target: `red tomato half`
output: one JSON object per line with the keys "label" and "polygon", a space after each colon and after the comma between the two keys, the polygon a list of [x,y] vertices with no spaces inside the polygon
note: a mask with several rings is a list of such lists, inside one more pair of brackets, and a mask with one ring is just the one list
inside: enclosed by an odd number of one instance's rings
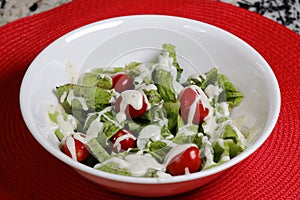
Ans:
{"label": "red tomato half", "polygon": [[[77,161],[81,162],[86,160],[89,156],[90,154],[86,147],[85,146],[82,142],[76,139],[71,135],[70,135],[66,137],[70,137],[74,140],[75,144],[75,148],[76,156]],[[66,139],[63,145],[63,152],[67,155],[72,158],[72,155],[67,145],[67,139]],[[71,146],[70,148],[72,148]]]}
{"label": "red tomato half", "polygon": [[[201,90],[201,89],[197,87],[197,90],[195,90],[189,87],[188,87],[184,89],[180,96],[180,101],[181,105],[180,109],[180,113],[185,123],[187,123],[190,114],[194,114],[193,115],[192,123],[196,125],[201,124],[206,116],[208,115],[209,111],[209,109],[203,106],[203,102],[198,98],[200,95],[204,95],[204,99],[206,98],[208,102],[208,100],[204,93],[200,93],[199,90]],[[195,101],[197,101],[196,103],[195,110],[191,109],[192,106]],[[192,112],[194,113],[189,113]]]}
{"label": "red tomato half", "polygon": [[130,76],[128,74],[124,73],[119,73],[112,75],[112,81],[113,87],[116,91],[120,93],[126,90],[129,90],[134,89],[134,85],[132,80]]}
{"label": "red tomato half", "polygon": [[136,140],[131,136],[133,136],[129,131],[120,129],[114,136],[110,138],[110,140],[114,145],[115,143],[119,137],[126,135],[129,137],[124,137],[119,143],[121,147],[120,150],[119,150],[117,146],[112,149],[116,152],[120,152],[122,150],[126,151],[127,150],[130,148],[135,148],[136,146]]}
{"label": "red tomato half", "polygon": [[166,171],[172,175],[175,176],[180,175],[184,175],[186,172],[187,169],[189,173],[193,173],[199,170],[200,166],[201,166],[202,160],[199,153],[199,149],[195,146],[190,146],[192,147],[187,148],[183,153],[179,154],[172,159],[167,166]]}
{"label": "red tomato half", "polygon": [[[131,119],[139,117],[145,113],[147,109],[147,104],[145,100],[145,98],[144,94],[141,100],[143,101],[142,108],[138,110],[135,109],[132,105],[128,104],[126,105],[125,112],[126,116],[128,119],[133,118]],[[119,96],[116,101],[115,104],[115,110],[116,112],[120,112],[120,104],[121,104],[123,99],[122,96]]]}

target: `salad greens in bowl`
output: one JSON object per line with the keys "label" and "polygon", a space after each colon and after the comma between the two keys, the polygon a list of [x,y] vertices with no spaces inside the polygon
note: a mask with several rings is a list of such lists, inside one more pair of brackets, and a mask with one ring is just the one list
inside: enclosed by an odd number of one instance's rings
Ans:
{"label": "salad greens in bowl", "polygon": [[147,15],[115,18],[91,24],[76,30],[60,38],[46,48],[33,62],[26,73],[21,86],[20,101],[22,114],[29,129],[42,146],[59,159],[72,167],[80,174],[98,184],[117,192],[138,196],[164,196],[178,194],[195,189],[221,175],[223,171],[243,160],[260,147],[269,135],[274,127],[279,114],[280,104],[280,93],[276,79],[269,65],[255,50],[238,38],[222,30],[207,24],[183,18],[164,16]]}

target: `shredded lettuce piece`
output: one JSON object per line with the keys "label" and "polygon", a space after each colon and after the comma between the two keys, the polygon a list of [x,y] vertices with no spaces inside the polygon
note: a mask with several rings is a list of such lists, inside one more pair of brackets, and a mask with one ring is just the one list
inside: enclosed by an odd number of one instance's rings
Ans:
{"label": "shredded lettuce piece", "polygon": [[104,74],[89,73],[85,73],[80,77],[79,82],[81,86],[97,86],[104,89],[111,89],[112,87],[112,81],[111,77],[108,76]]}
{"label": "shredded lettuce piece", "polygon": [[168,127],[171,132],[175,134],[177,131],[179,127],[178,126],[178,119],[180,107],[180,102],[178,101],[174,101],[176,102],[165,102],[164,101],[163,106],[166,111],[166,116],[168,119]]}
{"label": "shredded lettuce piece", "polygon": [[155,141],[150,144],[148,153],[149,153],[155,158],[156,158],[159,163],[161,163],[163,162],[165,157],[167,154],[171,149],[172,148],[165,143],[166,142],[160,141]]}
{"label": "shredded lettuce piece", "polygon": [[108,159],[109,157],[110,159],[110,155],[108,153],[102,146],[98,141],[96,138],[91,138],[93,139],[90,139],[86,145],[91,153],[92,153],[94,157],[96,157],[99,162],[101,163]]}
{"label": "shredded lettuce piece", "polygon": [[113,95],[113,92],[96,86],[83,86],[72,84],[66,84],[56,88],[57,97],[66,111],[67,113],[72,114],[72,111],[76,110],[85,111],[89,110],[90,111],[100,111],[105,108],[109,106],[110,106],[111,102],[110,102]]}
{"label": "shredded lettuce piece", "polygon": [[168,102],[169,101],[176,101],[176,94],[173,85],[173,78],[169,72],[159,68],[153,72],[153,78],[154,82],[158,89],[158,91],[164,101]]}
{"label": "shredded lettuce piece", "polygon": [[169,56],[174,59],[172,64],[176,67],[177,71],[177,76],[176,80],[179,81],[180,81],[181,75],[183,71],[183,70],[179,65],[178,61],[177,60],[176,51],[176,47],[174,45],[165,43],[165,44],[162,45],[162,48],[167,51],[169,52]]}
{"label": "shredded lettuce piece", "polygon": [[100,167],[95,167],[96,169],[107,172],[115,174],[117,174],[125,176],[131,176],[131,174],[127,168],[121,168],[118,163],[114,162],[110,162],[104,165],[98,166]]}
{"label": "shredded lettuce piece", "polygon": [[[221,74],[219,74],[218,78],[218,82],[221,88],[222,87],[224,89],[225,93],[226,101],[229,105],[230,110],[231,109],[234,107],[239,106],[243,99],[243,94],[239,91],[238,90],[229,80],[225,75]],[[220,96],[219,101],[220,103],[222,100]]]}

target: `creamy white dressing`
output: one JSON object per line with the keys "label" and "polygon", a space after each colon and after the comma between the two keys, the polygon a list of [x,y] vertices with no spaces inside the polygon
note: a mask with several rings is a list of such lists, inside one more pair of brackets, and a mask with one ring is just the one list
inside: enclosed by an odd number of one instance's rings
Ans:
{"label": "creamy white dressing", "polygon": [[140,132],[137,139],[137,146],[139,149],[143,149],[147,145],[150,140],[153,141],[157,141],[161,139],[161,127],[156,125],[149,125],[145,127],[140,131]]}
{"label": "creamy white dressing", "polygon": [[158,55],[158,62],[154,64],[141,64],[136,67],[136,69],[141,73],[133,79],[136,84],[136,88],[134,89],[140,89],[141,86],[144,89],[148,91],[154,88],[153,86],[155,86],[155,91],[156,90],[158,90],[156,86],[152,84],[146,87],[142,85],[142,86],[141,85],[144,79],[147,78],[150,80],[152,79],[152,75],[153,71],[157,69],[161,69],[170,73],[173,79],[173,80],[172,84],[174,89],[177,96],[179,95],[183,88],[181,84],[176,81],[177,77],[177,70],[175,66],[173,64],[173,58],[169,57],[169,53],[165,51],[164,52]]}
{"label": "creamy white dressing", "polygon": [[179,128],[177,133],[175,134],[177,135],[181,135],[190,136],[195,134],[195,132],[191,130],[190,131],[190,126],[192,125],[188,124],[186,125],[185,125]]}
{"label": "creamy white dressing", "polygon": [[223,90],[218,86],[216,86],[211,84],[207,86],[204,91],[207,96],[210,102],[214,97],[216,97],[220,95],[220,94]]}
{"label": "creamy white dressing", "polygon": [[189,169],[188,167],[185,167],[184,172],[185,170],[185,175],[186,175],[190,174]]}
{"label": "creamy white dressing", "polygon": [[117,138],[113,146],[114,147],[116,148],[119,153],[121,150],[121,144],[120,142],[127,139],[128,138],[133,138],[131,139],[136,140],[136,137],[131,134],[125,134]]}
{"label": "creamy white dressing", "polygon": [[66,70],[68,73],[70,77],[70,82],[72,83],[76,83],[78,78],[78,74],[76,69],[73,65],[70,60],[67,60],[66,65]]}
{"label": "creamy white dressing", "polygon": [[134,82],[138,85],[142,83],[145,78],[148,78],[150,80],[152,79],[152,75],[153,69],[151,69],[151,66],[146,64],[141,64],[137,66],[136,69],[140,72],[139,75],[134,78]]}
{"label": "creamy white dressing", "polygon": [[220,161],[223,162],[221,161],[226,161],[230,160],[230,156],[228,151],[227,153],[225,150],[224,140],[222,138],[218,138],[216,142],[217,142],[222,149],[224,149],[224,150],[220,157]]}
{"label": "creamy white dressing", "polygon": [[84,144],[85,144],[92,138],[90,138],[84,134],[80,133],[72,133],[65,137],[62,141],[62,143],[65,143],[67,147],[71,154],[72,159],[77,160],[76,147],[75,143],[75,139],[79,141]]}
{"label": "creamy white dressing", "polygon": [[227,120],[223,122],[222,122],[219,127],[215,132],[215,133],[219,134],[215,137],[220,137],[225,131],[225,129],[226,125],[230,125],[237,135],[238,138],[241,143],[242,147],[245,147],[247,143],[246,139],[245,137],[235,125],[232,120]]}
{"label": "creamy white dressing", "polygon": [[205,89],[204,91],[208,97],[209,99],[210,100],[214,98],[215,96],[219,96],[219,94],[224,90],[217,85],[215,85],[209,84]]}
{"label": "creamy white dressing", "polygon": [[194,73],[192,74],[188,77],[196,80],[200,82],[202,82],[204,79],[200,77],[202,75],[198,73]]}
{"label": "creamy white dressing", "polygon": [[67,97],[67,93],[68,94],[65,90],[64,93],[61,95],[60,99],[60,103],[63,103]]}
{"label": "creamy white dressing", "polygon": [[218,126],[218,124],[216,122],[216,117],[212,115],[208,116],[207,116],[204,121],[206,123],[202,126],[203,128],[203,132],[210,135],[215,131]]}
{"label": "creamy white dressing", "polygon": [[53,122],[53,121],[49,119],[48,121],[49,131],[50,131],[54,133],[58,128],[59,130],[63,136],[64,137],[65,137],[70,134],[74,133],[74,131],[77,127],[77,120],[71,115],[66,114],[60,106],[49,106],[48,108],[47,106],[47,111],[49,114],[53,114],[57,113],[56,118],[56,122]]}
{"label": "creamy white dressing", "polygon": [[65,139],[65,143],[67,147],[70,152],[71,156],[72,159],[77,161],[76,150],[74,137],[73,139],[72,135],[68,135]]}
{"label": "creamy white dressing", "polygon": [[63,114],[59,113],[57,116],[56,121],[57,119],[57,124],[60,129],[60,132],[65,136],[70,135],[68,134],[74,133],[74,131],[77,127],[77,123],[75,118],[73,116],[69,115],[67,115],[67,119],[65,121],[65,118]]}
{"label": "creamy white dressing", "polygon": [[159,55],[158,58],[158,62],[159,66],[156,68],[161,69],[162,69],[166,71],[170,72],[170,73],[173,78],[173,80],[176,80],[177,76],[177,70],[175,66],[173,64],[173,58],[171,57],[169,57],[169,52],[165,51]]}
{"label": "creamy white dressing", "polygon": [[202,146],[200,150],[201,154],[205,156],[206,157],[206,161],[204,166],[203,169],[205,169],[210,166],[214,164],[216,164],[213,159],[214,157],[213,151],[212,144],[208,139],[207,136],[203,136],[202,139]]}
{"label": "creamy white dressing", "polygon": [[229,104],[226,102],[222,102],[217,105],[220,106],[221,110],[222,108],[223,113],[219,113],[216,109],[216,116],[219,117],[228,117],[230,115],[229,108]]}
{"label": "creamy white dressing", "polygon": [[[165,171],[165,166],[161,164],[160,164],[149,154],[142,154],[144,155],[136,154],[130,154],[126,156],[125,155],[124,159],[116,157],[113,157],[105,161],[101,164],[97,164],[94,168],[98,168],[111,162],[118,164],[119,168],[122,169],[127,169],[130,173],[133,176],[137,177],[145,175],[149,169],[153,169],[159,171]],[[161,175],[165,176],[163,173]]]}
{"label": "creamy white dressing", "polygon": [[159,164],[150,154],[140,155],[131,154],[127,156],[126,155],[125,160],[130,164],[128,169],[133,176],[141,176],[145,175],[148,169],[153,169],[159,171],[161,171],[165,169],[164,165]]}
{"label": "creamy white dressing", "polygon": [[[80,102],[81,105],[83,110],[88,110],[88,108],[85,98],[81,97],[78,97],[74,95],[74,90],[72,89],[70,89],[68,94],[66,98],[67,102],[71,105],[72,101],[75,99]],[[63,98],[60,99],[63,103],[62,99]]]}
{"label": "creamy white dressing", "polygon": [[112,81],[112,78],[109,76],[105,74],[99,74],[100,79],[108,78],[108,79]]}
{"label": "creamy white dressing", "polygon": [[142,84],[140,85],[136,85],[138,86],[134,89],[141,91],[145,90],[146,91],[157,90],[157,89],[156,85],[152,84],[144,85],[146,84]]}
{"label": "creamy white dressing", "polygon": [[124,122],[122,121],[126,120],[126,116],[125,112],[128,105],[132,106],[135,110],[139,110],[142,109],[143,103],[146,102],[147,106],[147,111],[150,107],[150,103],[149,103],[147,98],[143,92],[134,90],[127,90],[123,92],[119,95],[122,97],[122,100],[120,104],[120,111],[116,114],[116,118],[119,123]]}
{"label": "creamy white dressing", "polygon": [[92,138],[96,138],[98,135],[100,131],[101,133],[103,126],[103,122],[100,121],[100,119],[102,116],[106,118],[106,120],[110,121],[111,122],[116,126],[120,128],[122,128],[122,126],[118,123],[108,117],[105,113],[111,111],[112,108],[110,107],[106,107],[106,108],[99,112],[94,113],[88,116],[85,122],[84,127],[85,129],[87,125],[88,124],[86,124],[92,116],[97,115],[97,116],[90,124],[86,132],[86,136],[87,135]]}
{"label": "creamy white dressing", "polygon": [[[168,120],[165,116],[164,118],[160,119],[162,118],[159,118],[159,124],[162,128],[165,124],[167,127],[168,123]],[[162,104],[159,105],[162,110]],[[156,118],[156,120],[157,120],[157,119]]]}
{"label": "creamy white dressing", "polygon": [[[179,144],[177,144],[172,141],[168,139],[162,139],[161,141],[163,142],[168,146],[173,148],[174,147],[178,145]],[[172,138],[174,137],[173,135]]]}
{"label": "creamy white dressing", "polygon": [[128,167],[128,163],[126,161],[119,157],[112,157],[108,159],[101,163],[96,164],[94,167],[95,169],[96,167],[96,169],[101,167],[107,165],[107,164],[112,162],[118,164],[119,168],[124,169],[122,168],[126,168]]}
{"label": "creamy white dressing", "polygon": [[97,134],[102,131],[103,126],[103,122],[101,122],[98,120],[93,120],[90,125],[87,131],[86,132],[87,135],[93,138],[95,138],[99,135]]}

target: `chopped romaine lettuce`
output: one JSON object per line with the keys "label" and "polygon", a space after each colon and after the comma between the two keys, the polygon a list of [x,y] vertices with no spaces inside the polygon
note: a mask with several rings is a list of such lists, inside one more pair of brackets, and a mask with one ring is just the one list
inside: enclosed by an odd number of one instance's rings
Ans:
{"label": "chopped romaine lettuce", "polygon": [[67,113],[72,114],[72,110],[79,110],[86,111],[90,110],[95,111],[100,111],[105,108],[111,105],[111,99],[113,95],[113,92],[109,90],[104,89],[97,86],[83,86],[71,84],[66,84],[56,88],[57,96],[60,102],[66,111]]}
{"label": "chopped romaine lettuce", "polygon": [[157,68],[153,73],[153,78],[154,82],[158,89],[158,91],[160,94],[163,100],[167,102],[170,101],[176,101],[176,94],[173,85],[173,78],[169,72],[163,69]]}
{"label": "chopped romaine lettuce", "polygon": [[84,73],[80,78],[80,85],[85,86],[97,86],[104,89],[111,89],[112,87],[112,80],[109,76],[104,74],[88,73]]}
{"label": "chopped romaine lettuce", "polygon": [[93,156],[95,156],[100,163],[102,163],[109,158],[110,158],[109,154],[108,153],[97,140],[98,139],[93,138],[86,144],[90,152],[92,152]]}
{"label": "chopped romaine lettuce", "polygon": [[[243,94],[236,89],[236,88],[229,80],[225,75],[221,74],[219,74],[218,81],[219,85],[224,89],[225,93],[226,101],[229,105],[230,110],[231,109],[239,105],[243,99]],[[221,102],[221,99],[218,101]]]}
{"label": "chopped romaine lettuce", "polygon": [[148,151],[153,157],[157,159],[159,163],[161,163],[163,162],[165,157],[169,151],[170,151],[172,147],[168,146],[165,142],[161,141],[155,141],[150,144],[149,151]]}
{"label": "chopped romaine lettuce", "polygon": [[174,45],[170,44],[164,44],[163,43],[162,48],[165,50],[169,52],[169,56],[174,59],[172,64],[176,67],[177,71],[177,76],[176,80],[179,81],[180,81],[181,75],[183,71],[183,70],[179,65],[178,60],[177,62],[176,49],[175,51],[176,47]]}
{"label": "chopped romaine lettuce", "polygon": [[115,174],[117,174],[125,176],[131,176],[131,174],[127,168],[121,168],[119,164],[115,162],[110,162],[104,165],[100,165],[98,168],[97,166],[97,164],[95,168],[99,170]]}
{"label": "chopped romaine lettuce", "polygon": [[171,132],[175,134],[178,129],[178,119],[180,107],[180,102],[178,101],[174,102],[165,102],[164,101],[163,106],[166,111],[166,116],[168,119],[168,127]]}

